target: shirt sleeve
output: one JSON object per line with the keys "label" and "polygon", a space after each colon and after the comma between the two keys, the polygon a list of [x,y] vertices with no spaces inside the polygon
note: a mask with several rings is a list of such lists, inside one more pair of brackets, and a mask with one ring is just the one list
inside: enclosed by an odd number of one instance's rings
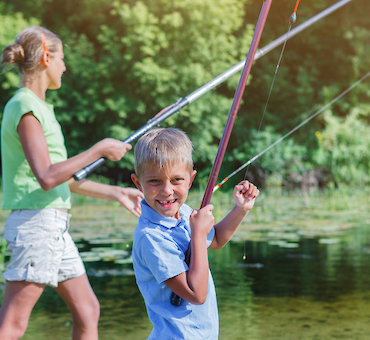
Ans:
{"label": "shirt sleeve", "polygon": [[212,228],[208,235],[207,236],[207,248],[210,247],[211,244],[213,240],[215,234],[215,230],[213,226]]}
{"label": "shirt sleeve", "polygon": [[24,115],[30,112],[31,112],[36,119],[42,124],[42,117],[39,113],[37,107],[31,103],[27,101],[23,102],[24,101],[15,101],[13,104],[13,110],[16,114],[14,120],[15,127],[14,125],[15,130],[17,130],[19,122]]}
{"label": "shirt sleeve", "polygon": [[163,234],[146,234],[142,236],[140,248],[141,258],[146,267],[150,270],[158,283],[161,283],[188,270],[188,267],[185,262],[184,254],[182,251],[172,239],[165,238]]}

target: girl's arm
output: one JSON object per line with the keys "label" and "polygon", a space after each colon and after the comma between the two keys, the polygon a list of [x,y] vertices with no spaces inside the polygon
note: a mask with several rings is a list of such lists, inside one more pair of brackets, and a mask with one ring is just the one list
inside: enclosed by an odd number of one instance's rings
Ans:
{"label": "girl's arm", "polygon": [[176,294],[191,303],[196,304],[202,304],[206,301],[208,286],[208,277],[209,269],[207,247],[206,238],[214,223],[214,218],[212,214],[213,207],[212,205],[208,205],[198,211],[194,210],[190,217],[191,233],[191,257],[188,271],[182,273],[165,281],[168,287]]}
{"label": "girl's arm", "polygon": [[139,190],[132,188],[125,188],[118,186],[109,185],[95,182],[88,180],[83,180],[76,182],[72,177],[68,182],[68,183],[72,192],[87,196],[99,198],[108,200],[117,201],[124,207],[137,217],[141,216],[141,207],[140,203],[144,196]]}
{"label": "girl's arm", "polygon": [[73,174],[87,165],[102,157],[115,161],[121,159],[126,152],[131,149],[131,145],[119,141],[114,139],[107,138],[97,143],[89,149],[65,161],[54,164],[51,163],[47,143],[41,125],[31,112],[24,115],[21,119],[17,128],[21,143],[27,160],[36,178],[44,190],[47,191],[68,180],[73,176]]}
{"label": "girl's arm", "polygon": [[259,193],[259,190],[251,183],[247,181],[243,181],[235,186],[233,195],[235,202],[235,206],[225,218],[221,221],[215,225],[215,235],[210,247],[212,249],[219,249],[223,247],[232,237],[243,220],[252,208],[254,204],[255,200]]}

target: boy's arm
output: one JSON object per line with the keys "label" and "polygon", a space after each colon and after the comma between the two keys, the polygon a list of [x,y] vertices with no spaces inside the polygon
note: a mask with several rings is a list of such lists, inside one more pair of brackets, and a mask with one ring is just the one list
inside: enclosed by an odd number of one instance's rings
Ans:
{"label": "boy's arm", "polygon": [[182,273],[165,281],[168,287],[176,294],[191,303],[196,304],[203,304],[207,298],[209,266],[208,262],[207,243],[207,236],[211,229],[214,223],[214,218],[212,214],[213,206],[209,205],[197,211],[194,210],[190,217],[191,233],[191,256],[188,271]]}
{"label": "boy's arm", "polygon": [[68,182],[71,191],[75,193],[87,196],[110,200],[118,202],[129,211],[136,216],[139,217],[141,213],[141,207],[140,203],[144,196],[139,190],[132,188],[125,188],[118,186],[109,185],[95,182],[88,180],[75,181],[74,179],[70,179]]}
{"label": "boy's arm", "polygon": [[211,249],[219,249],[223,247],[232,237],[243,220],[252,208],[254,204],[255,200],[259,193],[259,190],[251,183],[247,181],[243,181],[235,186],[233,196],[235,201],[235,205],[228,215],[221,221],[215,225],[215,235],[213,240],[210,246]]}

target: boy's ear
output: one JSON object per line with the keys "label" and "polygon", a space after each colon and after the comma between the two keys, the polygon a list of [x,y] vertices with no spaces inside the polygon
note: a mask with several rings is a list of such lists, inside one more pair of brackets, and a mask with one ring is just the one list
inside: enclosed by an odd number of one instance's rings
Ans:
{"label": "boy's ear", "polygon": [[136,187],[141,191],[143,191],[141,186],[140,183],[138,176],[134,173],[132,175],[131,173],[131,178]]}
{"label": "boy's ear", "polygon": [[192,185],[192,184],[197,172],[196,170],[193,170],[192,175],[191,173],[189,188],[190,190],[190,188]]}

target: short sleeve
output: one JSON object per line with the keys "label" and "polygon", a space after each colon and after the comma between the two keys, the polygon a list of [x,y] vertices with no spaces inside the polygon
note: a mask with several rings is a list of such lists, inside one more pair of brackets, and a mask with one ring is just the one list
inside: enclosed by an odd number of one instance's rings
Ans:
{"label": "short sleeve", "polygon": [[211,230],[208,234],[207,237],[207,247],[211,247],[210,246],[213,240],[215,234],[215,230],[213,226]]}
{"label": "short sleeve", "polygon": [[30,112],[32,112],[33,116],[42,124],[42,118],[37,109],[31,102],[27,101],[15,101],[11,104],[13,105],[12,111],[15,112],[14,123],[14,129],[17,130],[19,122],[24,115]]}
{"label": "short sleeve", "polygon": [[188,267],[185,262],[184,258],[184,254],[174,241],[165,237],[163,234],[143,234],[140,243],[140,256],[144,264],[152,273],[158,283],[161,283],[188,270]]}

